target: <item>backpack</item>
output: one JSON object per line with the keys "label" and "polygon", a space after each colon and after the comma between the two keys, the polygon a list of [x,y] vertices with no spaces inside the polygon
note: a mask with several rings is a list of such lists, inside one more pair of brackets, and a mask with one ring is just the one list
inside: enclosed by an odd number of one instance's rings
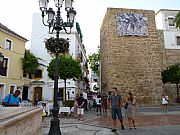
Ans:
{"label": "backpack", "polygon": [[[8,102],[7,102],[8,104],[11,98],[11,94],[9,94]],[[7,105],[2,105],[5,107],[7,107]]]}
{"label": "backpack", "polygon": [[169,101],[169,100],[168,96],[165,96],[165,100],[168,101]]}

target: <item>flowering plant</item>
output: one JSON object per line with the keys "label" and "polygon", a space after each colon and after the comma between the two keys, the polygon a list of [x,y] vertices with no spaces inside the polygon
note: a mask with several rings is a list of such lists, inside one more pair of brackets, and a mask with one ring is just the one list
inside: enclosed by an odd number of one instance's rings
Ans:
{"label": "flowering plant", "polygon": [[45,40],[45,46],[48,51],[52,53],[65,53],[69,52],[69,43],[66,39],[62,38],[56,38],[52,37],[50,38]]}

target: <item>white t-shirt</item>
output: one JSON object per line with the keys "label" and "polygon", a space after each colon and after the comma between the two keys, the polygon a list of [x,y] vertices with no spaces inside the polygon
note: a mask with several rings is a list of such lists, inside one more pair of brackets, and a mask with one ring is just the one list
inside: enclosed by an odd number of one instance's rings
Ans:
{"label": "white t-shirt", "polygon": [[97,105],[101,105],[101,98],[96,98],[96,103]]}
{"label": "white t-shirt", "polygon": [[162,104],[168,104],[168,102],[164,96],[162,99]]}
{"label": "white t-shirt", "polygon": [[85,92],[83,92],[83,98],[86,99],[87,99],[87,93]]}

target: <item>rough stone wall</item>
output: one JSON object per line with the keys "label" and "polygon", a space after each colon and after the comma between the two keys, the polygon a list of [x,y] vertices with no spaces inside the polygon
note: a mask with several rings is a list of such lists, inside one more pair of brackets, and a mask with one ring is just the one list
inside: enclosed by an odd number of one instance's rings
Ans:
{"label": "rough stone wall", "polygon": [[180,50],[178,49],[168,49],[164,50],[166,51],[166,66],[169,66],[175,64],[180,64]]}
{"label": "rough stone wall", "polygon": [[161,69],[164,70],[165,69],[167,64],[166,61],[166,51],[164,45],[164,37],[163,30],[157,30],[157,35],[159,43],[159,51],[160,49],[159,53],[161,60],[162,58],[161,65]]}
{"label": "rough stone wall", "polygon": [[[125,9],[117,8],[108,8],[101,27],[100,34],[100,46],[101,68],[101,81],[102,91],[106,92],[111,89],[115,86],[118,88],[124,99],[128,92],[132,92],[140,105],[149,105],[154,106],[159,105],[162,91],[161,71],[163,67],[163,60],[164,55],[162,38],[158,38],[155,22],[155,15],[154,11],[148,10]],[[148,19],[148,37],[132,36],[123,36],[125,37],[118,36],[116,29],[116,13],[134,13],[141,14],[145,15]],[[163,38],[162,31],[160,34]]]}

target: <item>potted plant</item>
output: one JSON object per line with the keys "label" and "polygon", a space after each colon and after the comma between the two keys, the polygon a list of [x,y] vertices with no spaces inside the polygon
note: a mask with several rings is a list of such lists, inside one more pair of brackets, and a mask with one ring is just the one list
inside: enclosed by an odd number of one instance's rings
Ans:
{"label": "potted plant", "polygon": [[65,53],[69,52],[69,43],[66,39],[62,38],[58,38],[50,37],[50,38],[45,40],[45,46],[48,51],[48,52],[53,53]]}

